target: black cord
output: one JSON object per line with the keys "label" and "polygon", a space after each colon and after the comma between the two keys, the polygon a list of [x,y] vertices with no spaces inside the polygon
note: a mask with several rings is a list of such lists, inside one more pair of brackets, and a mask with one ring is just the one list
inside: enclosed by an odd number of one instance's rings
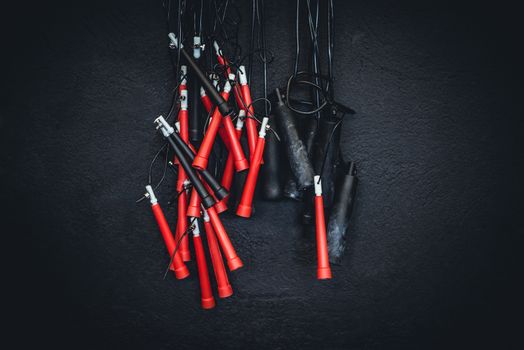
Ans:
{"label": "black cord", "polygon": [[300,14],[300,0],[296,0],[296,22],[295,26],[296,46],[295,60],[294,67],[294,74],[296,75],[298,71],[299,58],[300,54],[300,37],[299,30],[300,22],[299,18]]}
{"label": "black cord", "polygon": [[173,263],[174,258],[177,252],[179,247],[182,240],[188,233],[193,231],[194,227],[193,225],[197,218],[195,216],[190,223],[190,224],[187,230],[181,235],[180,236],[177,242],[174,250],[172,255],[171,255],[169,264],[168,265],[164,274],[163,279],[165,280],[170,268]]}

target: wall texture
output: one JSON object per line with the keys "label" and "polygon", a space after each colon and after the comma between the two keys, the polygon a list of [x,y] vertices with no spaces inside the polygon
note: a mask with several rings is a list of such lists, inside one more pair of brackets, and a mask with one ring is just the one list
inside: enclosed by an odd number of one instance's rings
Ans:
{"label": "wall texture", "polygon": [[[315,280],[314,242],[298,223],[299,205],[285,201],[276,203],[257,201],[256,217],[248,221],[225,213],[224,222],[246,267],[229,275],[236,294],[210,311],[201,311],[194,263],[189,280],[177,281],[171,276],[162,281],[167,255],[147,203],[134,204],[146,183],[148,162],[161,143],[152,126],[152,118],[168,110],[174,80],[166,47],[165,21],[161,1],[92,1],[79,4],[23,3],[7,11],[5,34],[9,50],[0,122],[2,150],[2,196],[11,209],[3,212],[3,236],[16,239],[4,247],[9,279],[11,324],[25,329],[18,342],[53,343],[70,347],[167,349],[252,347],[281,349],[406,348],[451,347],[467,345],[508,345],[517,328],[512,319],[516,292],[511,283],[517,251],[513,238],[523,229],[515,214],[522,192],[517,183],[523,153],[517,151],[517,96],[515,72],[517,23],[510,7],[386,1],[336,1],[336,40],[335,63],[337,96],[359,112],[344,123],[342,138],[344,155],[358,163],[360,182],[358,198],[349,235],[349,249],[341,265],[333,268],[334,280],[323,282]],[[294,2],[267,1],[268,44],[277,56],[269,68],[270,88],[282,85],[292,69]],[[169,182],[160,190],[160,200],[166,201],[173,187]],[[241,6],[248,29],[249,5]]]}

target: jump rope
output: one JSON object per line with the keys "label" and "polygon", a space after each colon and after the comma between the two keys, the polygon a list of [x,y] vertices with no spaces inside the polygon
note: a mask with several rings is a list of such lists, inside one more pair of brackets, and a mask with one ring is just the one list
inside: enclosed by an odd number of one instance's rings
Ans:
{"label": "jump rope", "polygon": [[[219,298],[227,298],[234,294],[223,259],[231,272],[244,266],[219,216],[232,206],[237,216],[248,218],[253,215],[257,184],[261,175],[260,195],[269,200],[278,200],[285,197],[304,201],[303,222],[308,225],[314,215],[317,252],[317,279],[332,279],[330,261],[339,262],[344,250],[350,215],[356,192],[356,168],[353,162],[344,162],[339,147],[341,125],[345,115],[354,113],[351,109],[335,101],[333,85],[334,14],[332,1],[296,0],[296,52],[294,70],[283,89],[277,89],[269,96],[267,88],[267,67],[273,60],[273,53],[266,48],[264,0],[252,0],[249,51],[243,57],[239,39],[241,24],[240,12],[234,1],[165,0],[170,57],[177,80],[168,114],[154,119],[154,125],[165,141],[150,162],[146,192],[137,202],[148,198],[169,256],[164,279],[172,270],[178,280],[190,276],[186,264],[192,257],[189,243],[191,238],[198,271],[202,308],[210,309],[216,306],[202,236],[205,235]],[[176,179],[176,191],[167,204],[176,204],[176,230],[173,234],[155,193],[166,179],[167,169],[171,169]],[[325,17],[327,38],[327,76],[321,75],[319,42],[321,17]],[[253,100],[250,86],[256,56],[262,65],[262,96]],[[309,30],[309,67],[299,72],[299,63],[302,53],[300,31],[304,22]],[[153,183],[153,167],[163,155],[163,172],[157,183]],[[326,227],[325,207],[331,210]],[[328,5],[321,12],[320,3]],[[262,112],[257,106],[263,102]]]}

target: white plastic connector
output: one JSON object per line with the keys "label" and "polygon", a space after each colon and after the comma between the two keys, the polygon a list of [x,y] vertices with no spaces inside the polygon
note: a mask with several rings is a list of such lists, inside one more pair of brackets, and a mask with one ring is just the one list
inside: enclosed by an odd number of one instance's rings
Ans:
{"label": "white plastic connector", "polygon": [[213,43],[213,46],[215,50],[217,56],[220,56],[220,48],[217,42],[215,40]]}
{"label": "white plastic connector", "polygon": [[314,183],[315,195],[317,196],[321,196],[322,194],[322,187],[321,180],[319,175],[315,175],[314,178]]}
{"label": "white plastic connector", "polygon": [[200,95],[201,97],[206,96],[206,92],[204,88],[202,87],[200,87]]}
{"label": "white plastic connector", "polygon": [[189,221],[192,222],[193,229],[192,232],[194,237],[196,237],[200,236],[200,231],[198,223],[198,219],[197,221],[194,217],[189,217]]}
{"label": "white plastic connector", "polygon": [[185,89],[180,91],[180,106],[181,110],[187,110],[188,108],[188,91]]}
{"label": "white plastic connector", "polygon": [[180,85],[187,85],[187,67],[186,65],[182,65],[180,68],[181,72],[181,80],[182,78]]}
{"label": "white plastic connector", "polygon": [[201,38],[198,36],[194,36],[193,39],[194,48],[193,51],[193,57],[198,60],[201,56],[202,47],[201,46]]}
{"label": "white plastic connector", "polygon": [[148,185],[145,187],[150,200],[151,205],[159,203],[155,195],[151,186],[149,185]]}
{"label": "white plastic connector", "polygon": [[223,90],[224,92],[229,93],[231,90],[231,85],[229,81],[226,81],[224,85]]}
{"label": "white plastic connector", "polygon": [[[167,36],[170,38],[168,39],[172,41],[171,42],[170,46],[176,49],[178,48],[178,41],[176,37],[175,33],[169,33]],[[181,42],[180,44],[180,48],[182,49],[184,48],[184,44],[183,46]]]}
{"label": "white plastic connector", "polygon": [[160,128],[164,136],[167,137],[175,132],[174,131],[174,130],[164,118],[163,116],[159,116],[159,117],[154,120],[154,121],[157,125],[157,129]]}
{"label": "white plastic connector", "polygon": [[260,138],[264,138],[266,135],[267,127],[269,119],[268,117],[264,117],[261,123],[259,134],[259,135]]}
{"label": "white plastic connector", "polygon": [[236,120],[236,124],[235,127],[237,130],[241,130],[243,128],[245,115],[246,115],[245,110],[239,110],[238,116]]}
{"label": "white plastic connector", "polygon": [[246,73],[245,66],[241,65],[243,66],[239,66],[239,69],[237,70],[239,78],[239,81],[241,85],[246,85],[247,83],[247,77]]}
{"label": "white plastic connector", "polygon": [[[171,46],[175,47],[173,48],[178,48],[179,40],[178,42],[176,35],[172,32],[168,34],[168,36],[171,41]],[[183,48],[183,46],[180,42],[180,48]]]}
{"label": "white plastic connector", "polygon": [[208,222],[210,221],[209,214],[208,216],[207,209],[206,211],[203,207],[202,210],[202,217],[204,221],[204,222]]}

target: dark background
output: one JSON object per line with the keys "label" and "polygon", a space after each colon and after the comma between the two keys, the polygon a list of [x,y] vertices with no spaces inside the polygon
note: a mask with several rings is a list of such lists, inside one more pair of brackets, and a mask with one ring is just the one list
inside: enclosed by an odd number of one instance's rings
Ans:
{"label": "dark background", "polygon": [[[314,243],[298,225],[299,206],[293,202],[257,202],[257,214],[249,221],[226,214],[222,218],[246,267],[229,275],[235,294],[210,311],[201,311],[194,263],[189,280],[162,279],[168,256],[147,203],[134,204],[147,180],[147,165],[162,141],[153,129],[152,119],[168,110],[174,81],[166,46],[166,31],[162,1],[15,2],[3,8],[3,84],[0,125],[3,214],[2,223],[7,318],[18,346],[53,344],[70,348],[302,348],[350,348],[509,347],[522,326],[517,317],[517,257],[521,250],[515,238],[523,229],[516,210],[522,199],[520,172],[523,158],[517,140],[522,127],[522,94],[518,50],[522,42],[517,8],[503,2],[490,3],[335,1],[336,29],[335,69],[337,97],[359,112],[344,123],[342,139],[344,155],[358,163],[360,186],[349,236],[349,247],[341,266],[334,266],[332,281],[315,280]],[[294,1],[266,1],[268,46],[277,56],[269,67],[270,89],[282,85],[292,70]],[[162,202],[168,199],[172,187],[169,182],[159,191]],[[249,5],[243,4],[244,28],[249,28]],[[255,95],[260,96],[260,74],[253,77]]]}

